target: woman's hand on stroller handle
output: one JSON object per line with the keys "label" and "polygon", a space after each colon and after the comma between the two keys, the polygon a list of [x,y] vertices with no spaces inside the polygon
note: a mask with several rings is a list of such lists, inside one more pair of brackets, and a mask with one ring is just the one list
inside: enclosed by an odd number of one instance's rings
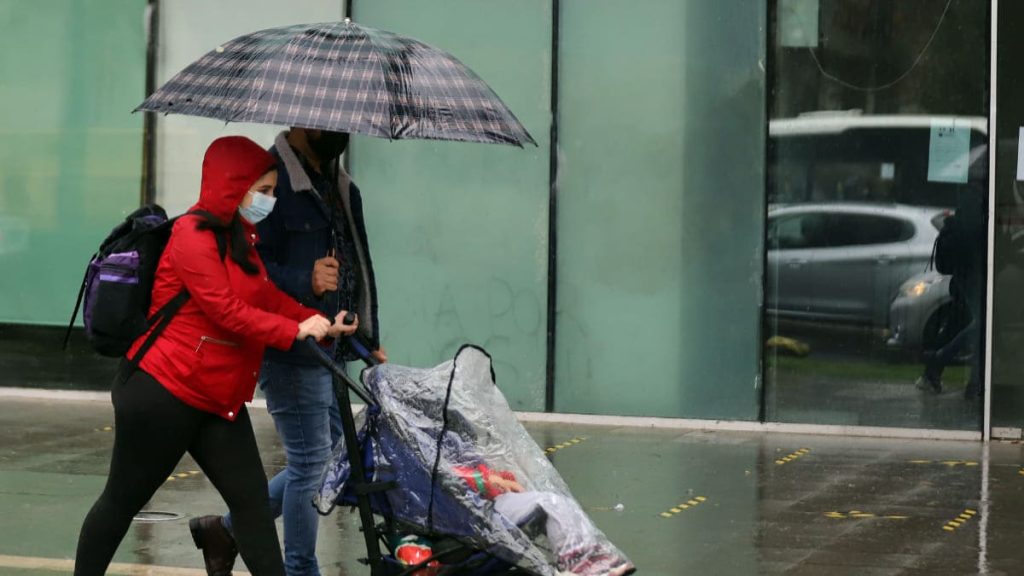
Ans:
{"label": "woman's hand on stroller handle", "polygon": [[313,315],[298,324],[298,330],[296,336],[296,340],[301,341],[311,337],[316,340],[320,340],[327,336],[331,327],[330,321],[326,318],[320,315]]}
{"label": "woman's hand on stroller handle", "polygon": [[328,333],[328,335],[334,338],[345,336],[352,336],[358,328],[359,324],[358,316],[351,312],[343,310],[336,315]]}

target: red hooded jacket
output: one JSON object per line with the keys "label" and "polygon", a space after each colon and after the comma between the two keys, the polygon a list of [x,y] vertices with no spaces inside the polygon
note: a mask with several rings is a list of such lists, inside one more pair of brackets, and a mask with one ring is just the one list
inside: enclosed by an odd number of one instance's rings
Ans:
{"label": "red hooded jacket", "polygon": [[[200,217],[186,214],[177,220],[157,268],[150,311],[151,315],[183,289],[189,290],[190,298],[173,318],[140,362],[140,368],[153,377],[179,399],[190,406],[234,420],[242,404],[252,399],[265,346],[286,350],[291,347],[298,332],[298,323],[320,312],[301,306],[271,283],[254,247],[257,239],[254,227],[243,219],[250,245],[250,258],[258,265],[259,274],[249,275],[229,256],[221,260],[213,231],[197,229]],[[219,138],[210,145],[203,160],[200,200],[189,210],[204,210],[229,223],[252,184],[274,166],[274,158],[255,143],[243,136]],[[145,339],[143,334],[127,353],[131,358]]]}

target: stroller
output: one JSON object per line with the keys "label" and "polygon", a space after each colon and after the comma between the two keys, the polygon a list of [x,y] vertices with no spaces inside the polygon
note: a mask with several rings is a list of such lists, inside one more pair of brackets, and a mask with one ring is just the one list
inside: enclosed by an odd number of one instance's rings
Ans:
{"label": "stroller", "polygon": [[[388,364],[376,365],[358,340],[349,343],[369,365],[360,375],[365,387],[348,376],[318,345],[310,346],[334,375],[345,435],[325,469],[313,503],[321,514],[329,514],[337,504],[358,508],[368,556],[360,561],[370,566],[372,576],[509,575],[554,576],[561,574],[631,574],[634,566],[593,524],[572,497],[564,481],[516,418],[495,384],[491,358],[482,348],[463,346],[453,359],[431,369],[415,369]],[[429,540],[428,556],[409,564],[396,558],[396,548],[413,537]],[[366,402],[366,409],[354,417],[346,387]]]}

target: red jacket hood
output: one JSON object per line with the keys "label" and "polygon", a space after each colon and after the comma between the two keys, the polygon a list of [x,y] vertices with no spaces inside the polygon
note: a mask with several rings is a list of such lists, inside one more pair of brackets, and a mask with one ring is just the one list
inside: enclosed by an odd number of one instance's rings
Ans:
{"label": "red jacket hood", "polygon": [[275,161],[272,155],[250,139],[240,136],[221,137],[211,143],[205,154],[202,169],[202,181],[199,201],[195,207],[207,211],[221,219],[225,224],[230,222],[244,197],[258,179],[274,166]]}

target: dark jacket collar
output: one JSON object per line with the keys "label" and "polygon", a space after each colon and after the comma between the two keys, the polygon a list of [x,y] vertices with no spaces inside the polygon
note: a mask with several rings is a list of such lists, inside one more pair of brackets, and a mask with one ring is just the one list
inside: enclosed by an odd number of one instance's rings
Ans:
{"label": "dark jacket collar", "polygon": [[[287,140],[288,131],[282,131],[275,139],[274,146],[286,169],[292,190],[296,192],[303,191],[310,192],[315,190],[302,162]],[[338,191],[348,191],[351,181],[350,177],[340,165],[338,171]]]}

